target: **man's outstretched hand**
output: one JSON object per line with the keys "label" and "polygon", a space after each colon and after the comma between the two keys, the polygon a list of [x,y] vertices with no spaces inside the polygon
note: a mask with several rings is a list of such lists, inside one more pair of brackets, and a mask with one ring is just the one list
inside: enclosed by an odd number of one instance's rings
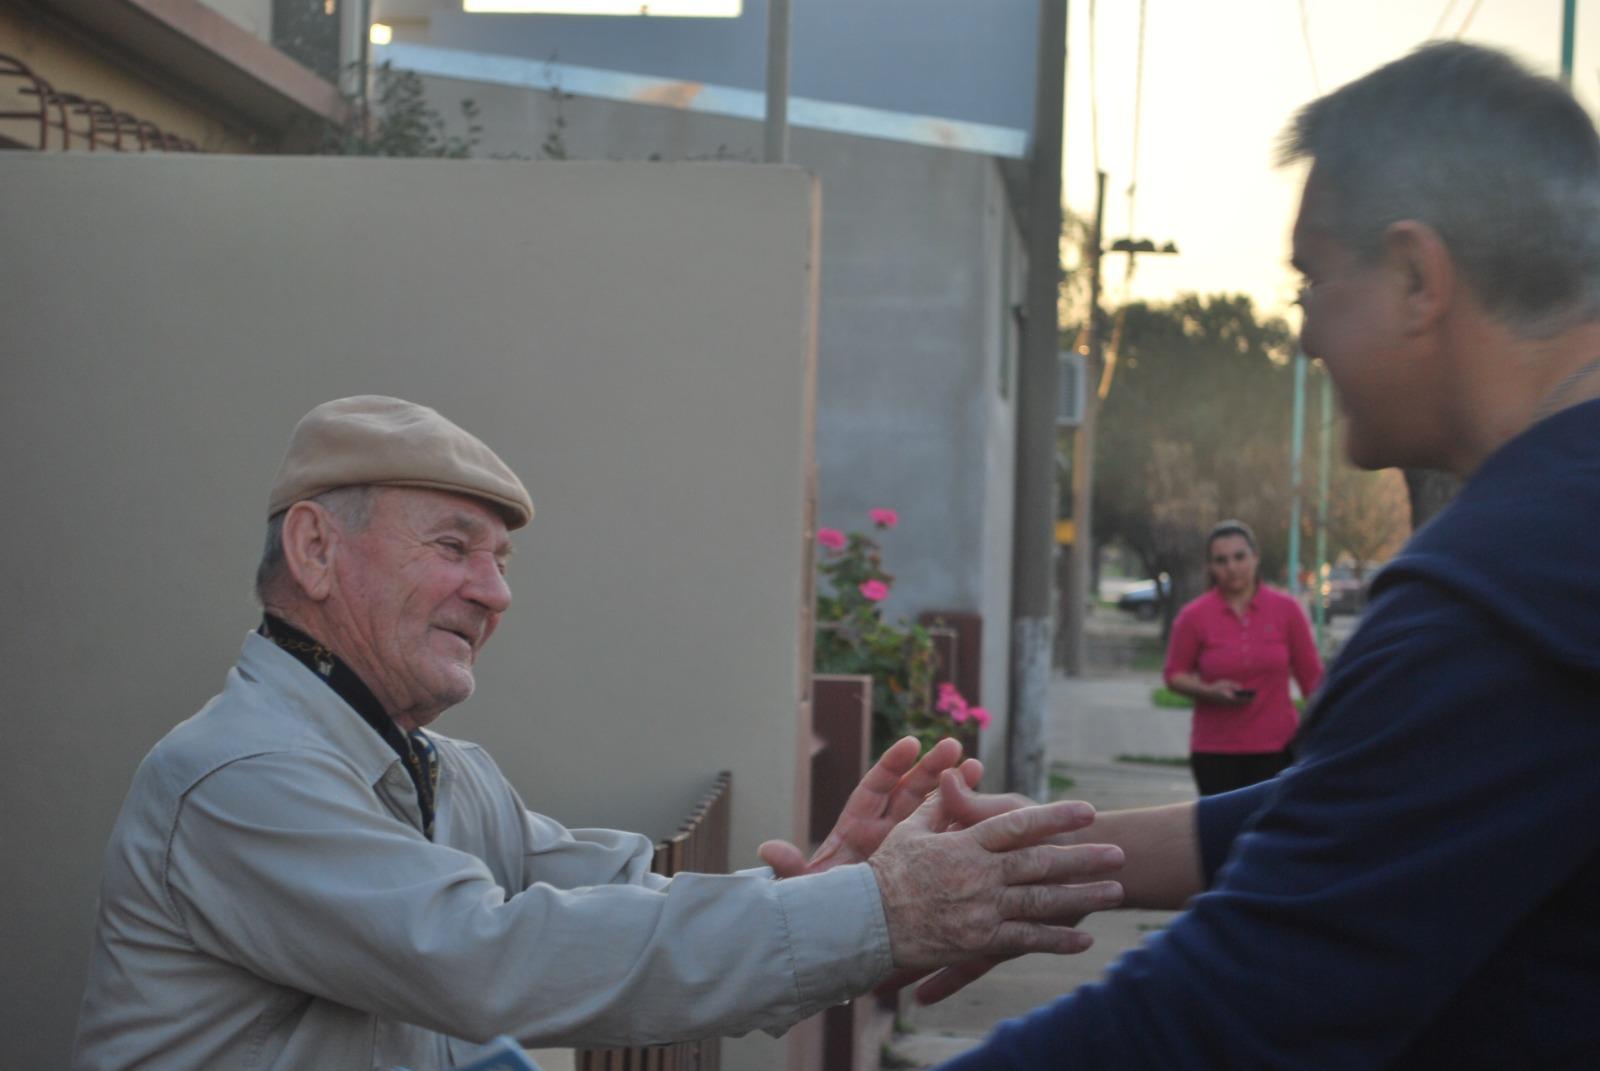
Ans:
{"label": "man's outstretched hand", "polygon": [[948,738],[939,742],[918,760],[920,746],[915,738],[905,737],[887,749],[848,798],[837,823],[809,860],[791,843],[780,840],[767,841],[758,848],[758,856],[781,878],[821,872],[837,865],[862,862],[874,853],[891,830],[914,812],[936,788],[944,771],[956,767],[961,784],[974,789],[983,775],[982,763],[972,758],[956,766],[961,756],[960,743]]}
{"label": "man's outstretched hand", "polygon": [[[951,965],[930,973],[918,968],[903,968],[892,973],[876,990],[881,994],[892,994],[913,983],[919,983],[914,991],[917,1002],[924,1005],[936,1003],[961,990],[1013,956],[998,955],[980,957]],[[946,829],[958,829],[977,824],[989,818],[1032,805],[1032,800],[1020,794],[980,794],[962,779],[942,779],[940,785],[942,817]],[[1075,926],[1082,919],[1080,914],[1067,916],[1057,921],[1066,926]]]}
{"label": "man's outstretched hand", "polygon": [[1073,801],[1017,808],[957,830],[949,810],[970,795],[953,770],[941,774],[941,792],[928,798],[911,816],[892,830],[868,861],[876,877],[889,926],[891,951],[897,967],[925,971],[962,964],[963,978],[944,979],[956,988],[975,977],[973,960],[991,960],[1031,952],[1078,953],[1091,945],[1090,936],[1072,927],[1082,915],[1121,903],[1122,889],[1116,881],[1096,880],[1122,866],[1122,850],[1109,845],[1055,845],[1050,840],[1091,824],[1095,811],[1087,804]]}
{"label": "man's outstretched hand", "polygon": [[[1032,806],[1034,802],[1018,794],[982,794],[974,791],[982,775],[982,764],[973,758],[956,765],[962,752],[955,740],[943,740],[919,759],[916,739],[906,738],[887,749],[849,798],[837,824],[808,861],[796,846],[781,840],[766,841],[757,851],[780,879],[819,872],[834,866],[864,861],[873,855],[893,829],[928,803],[923,832],[944,833],[975,827],[992,818]],[[919,1002],[929,1005],[958,991],[1019,952],[1007,952],[940,962],[931,973],[928,965],[903,965],[881,984],[880,991],[893,991],[921,980],[915,993]],[[1062,911],[1051,924],[1076,935],[1068,940],[1074,951],[1088,947],[1088,936],[1071,929],[1086,913],[1120,904],[1121,889],[1113,882],[1077,886],[1056,896]],[[1096,848],[1102,855],[1083,859],[1085,845],[1069,867],[1078,881],[1103,875],[1120,866],[1122,856],[1116,848]],[[1079,829],[1092,821],[1092,809],[1079,803],[1059,830],[1042,835],[1046,838]],[[937,785],[938,800],[927,798]]]}

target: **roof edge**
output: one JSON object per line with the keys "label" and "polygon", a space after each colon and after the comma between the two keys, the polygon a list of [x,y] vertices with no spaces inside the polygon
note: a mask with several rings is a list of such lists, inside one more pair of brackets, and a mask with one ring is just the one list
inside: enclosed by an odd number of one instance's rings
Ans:
{"label": "roof edge", "polygon": [[45,0],[31,5],[67,21],[91,37],[170,78],[215,99],[221,105],[274,132],[281,133],[308,120],[343,122],[350,108],[336,87],[273,46],[198,0]]}
{"label": "roof edge", "polygon": [[[574,95],[761,121],[766,113],[763,92],[699,82],[688,82],[526,58],[425,45],[394,43],[372,48],[374,62],[387,60],[397,67],[425,75],[547,91],[556,90]],[[791,126],[850,134],[1011,159],[1026,159],[1029,149],[1027,132],[1006,127],[797,97],[790,98],[787,117]]]}

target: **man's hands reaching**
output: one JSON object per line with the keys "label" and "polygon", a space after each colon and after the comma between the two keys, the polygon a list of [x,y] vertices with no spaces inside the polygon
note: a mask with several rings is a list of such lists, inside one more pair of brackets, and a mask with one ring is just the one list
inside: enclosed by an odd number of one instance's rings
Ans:
{"label": "man's hands reaching", "polygon": [[[893,991],[922,979],[915,996],[926,1005],[955,993],[1002,962],[1026,951],[1082,951],[1091,939],[1073,927],[1089,912],[1121,904],[1122,888],[1114,881],[1083,882],[1110,874],[1122,864],[1121,850],[1104,845],[1051,846],[1049,839],[1090,825],[1094,812],[1087,804],[1067,803],[1038,807],[1022,795],[976,793],[984,769],[976,758],[960,762],[961,748],[955,740],[943,740],[919,759],[916,739],[906,738],[887,749],[850,796],[834,828],[809,860],[793,845],[780,839],[763,843],[757,852],[780,879],[821,872],[837,865],[869,861],[877,877],[890,927],[892,950],[899,968],[879,989]],[[962,832],[969,836],[951,841],[938,839]],[[1015,812],[1017,817],[987,825]]]}
{"label": "man's hands reaching", "polygon": [[789,841],[767,840],[758,849],[758,856],[781,878],[821,872],[838,865],[862,862],[874,853],[890,830],[913,813],[936,788],[944,771],[956,767],[962,784],[975,789],[983,773],[982,763],[972,758],[955,767],[961,756],[961,745],[953,739],[943,739],[918,760],[920,745],[914,737],[905,737],[887,749],[848,798],[837,823],[809,860]]}
{"label": "man's hands reaching", "polygon": [[[941,791],[895,828],[868,862],[876,876],[889,925],[892,953],[897,966],[924,971],[962,963],[965,981],[983,972],[969,961],[1036,952],[1076,953],[1090,946],[1090,937],[1073,927],[1084,914],[1120,904],[1123,893],[1118,882],[1093,880],[1116,870],[1122,864],[1122,850],[1109,845],[1058,846],[1047,841],[1092,823],[1093,807],[1076,801],[1018,808],[951,831],[953,807],[973,805],[954,771],[941,774]],[[953,976],[940,984],[957,988],[966,982]]]}

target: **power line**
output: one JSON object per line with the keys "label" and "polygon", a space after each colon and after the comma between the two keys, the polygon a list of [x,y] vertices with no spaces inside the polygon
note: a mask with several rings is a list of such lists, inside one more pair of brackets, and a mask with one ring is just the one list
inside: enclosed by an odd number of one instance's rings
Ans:
{"label": "power line", "polygon": [[1311,38],[1309,13],[1306,0],[1300,0],[1300,11],[1302,35],[1311,71],[1314,89],[1317,95],[1321,96],[1320,80]]}
{"label": "power line", "polygon": [[[1128,233],[1130,237],[1136,233],[1135,222],[1136,197],[1140,164],[1140,149],[1142,114],[1142,102],[1147,4],[1145,0],[1140,0],[1135,73],[1134,111],[1132,126],[1132,148],[1130,166],[1130,181],[1127,188],[1128,210]],[[1135,251],[1130,249],[1127,253],[1122,291],[1112,336],[1107,346],[1102,347],[1103,365],[1097,391],[1098,397],[1103,399],[1108,396],[1117,362],[1125,322],[1126,308],[1130,300],[1136,260]]]}
{"label": "power line", "polygon": [[1469,10],[1462,24],[1455,34],[1455,39],[1459,40],[1470,26],[1475,16],[1482,4],[1482,0],[1475,0],[1472,6]]}
{"label": "power line", "polygon": [[1429,37],[1431,39],[1439,37],[1450,14],[1456,5],[1456,0],[1447,0],[1445,7]]}
{"label": "power line", "polygon": [[[1139,179],[1142,115],[1142,103],[1147,7],[1146,0],[1140,0],[1136,58],[1134,106],[1132,126],[1132,148],[1130,166],[1130,181],[1127,189],[1128,209],[1127,233],[1131,236],[1137,233],[1135,221],[1136,193]],[[1124,286],[1123,304],[1128,300],[1134,270],[1135,258],[1131,251],[1127,258]]]}
{"label": "power line", "polygon": [[1098,83],[1096,67],[1096,0],[1090,0],[1088,11],[1088,35],[1089,39],[1088,54],[1092,161],[1096,174],[1100,173],[1100,146],[1098,122]]}

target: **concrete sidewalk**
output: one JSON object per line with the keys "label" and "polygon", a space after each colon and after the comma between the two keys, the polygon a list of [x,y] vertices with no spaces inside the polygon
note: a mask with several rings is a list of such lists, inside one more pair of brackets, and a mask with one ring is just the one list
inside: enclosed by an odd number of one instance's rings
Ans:
{"label": "concrete sidewalk", "polygon": [[[1084,799],[1103,811],[1191,800],[1196,796],[1187,767],[1116,762],[1116,756],[1186,756],[1190,719],[1186,711],[1154,708],[1149,697],[1161,680],[1155,672],[1113,671],[1104,676],[1073,679],[1057,677],[1053,683],[1051,721],[1047,735],[1047,758],[1054,775],[1070,778],[1073,784],[1056,790],[1058,797]],[[1083,925],[1096,941],[1090,951],[1074,956],[1029,956],[1003,965],[964,991],[935,1006],[919,1008],[907,998],[901,1018],[905,1031],[892,1037],[884,1068],[926,1068],[973,1048],[999,1020],[1021,1014],[1100,977],[1113,960],[1174,917],[1171,912],[1117,911],[1091,916]]]}

